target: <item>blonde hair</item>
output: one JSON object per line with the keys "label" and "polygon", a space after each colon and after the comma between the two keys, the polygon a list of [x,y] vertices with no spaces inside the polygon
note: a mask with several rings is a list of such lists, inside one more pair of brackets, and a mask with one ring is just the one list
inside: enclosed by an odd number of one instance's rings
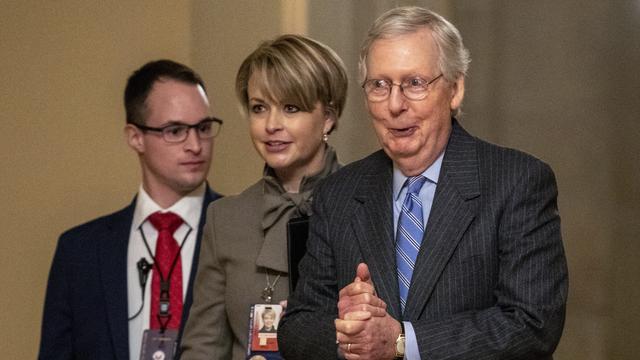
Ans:
{"label": "blonde hair", "polygon": [[264,94],[272,101],[278,103],[291,102],[297,105],[302,111],[309,112],[313,111],[317,102],[321,103],[328,112],[334,117],[335,123],[331,131],[337,126],[337,121],[345,106],[348,83],[345,67],[339,56],[329,47],[313,39],[300,35],[286,34],[269,41],[265,41],[244,60],[240,67],[236,76],[236,94],[241,103],[243,110],[247,110],[249,105],[248,88],[249,80],[253,74],[257,77],[257,85]]}
{"label": "blonde hair", "polygon": [[261,317],[264,321],[264,319],[266,316],[272,317],[275,321],[276,315],[276,311],[269,307],[262,312]]}

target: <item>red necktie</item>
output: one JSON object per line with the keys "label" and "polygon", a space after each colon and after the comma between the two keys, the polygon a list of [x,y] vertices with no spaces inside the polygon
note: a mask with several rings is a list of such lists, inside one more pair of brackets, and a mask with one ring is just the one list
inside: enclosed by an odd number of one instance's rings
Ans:
{"label": "red necktie", "polygon": [[[163,324],[169,321],[165,328],[172,329],[178,329],[181,321],[183,304],[182,273],[182,268],[180,254],[180,247],[173,235],[174,231],[184,222],[179,216],[171,212],[164,213],[154,212],[148,219],[158,232],[155,254],[155,263],[152,286],[150,329],[161,329],[161,323],[158,318],[158,314],[160,310],[161,294],[161,276],[165,282],[169,282],[169,310],[170,318],[164,318],[162,321]],[[158,272],[158,267],[160,270],[160,275]]]}

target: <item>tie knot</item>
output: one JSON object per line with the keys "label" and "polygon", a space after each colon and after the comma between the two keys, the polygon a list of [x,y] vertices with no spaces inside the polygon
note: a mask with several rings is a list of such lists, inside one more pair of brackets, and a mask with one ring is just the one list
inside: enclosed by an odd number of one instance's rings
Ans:
{"label": "tie knot", "polygon": [[425,183],[426,179],[423,175],[419,175],[418,176],[410,177],[406,180],[408,189],[407,192],[411,194],[418,194],[424,183]]}
{"label": "tie knot", "polygon": [[183,222],[182,218],[178,215],[174,213],[170,212],[162,213],[158,211],[150,215],[148,218],[152,225],[159,231],[167,230],[171,233],[175,232],[175,231]]}

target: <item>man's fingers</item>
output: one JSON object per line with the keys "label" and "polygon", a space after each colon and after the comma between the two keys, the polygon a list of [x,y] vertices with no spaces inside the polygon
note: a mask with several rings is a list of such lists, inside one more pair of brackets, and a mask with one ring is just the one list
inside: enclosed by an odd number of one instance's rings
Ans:
{"label": "man's fingers", "polygon": [[345,291],[337,303],[339,318],[344,319],[344,315],[349,312],[356,311],[367,311],[371,312],[373,316],[385,316],[387,304],[381,299],[376,296],[369,293],[363,293],[351,296],[346,295],[347,291]]}
{"label": "man's fingers", "polygon": [[373,307],[378,307],[386,310],[386,303],[375,295],[368,293],[363,293],[356,295],[348,297],[350,305],[354,305],[367,304]]}
{"label": "man's fingers", "polygon": [[341,289],[339,292],[339,297],[358,295],[364,293],[368,293],[374,295],[375,291],[372,284],[366,282],[360,281],[354,281]]}
{"label": "man's fingers", "polygon": [[338,309],[355,308],[359,305],[369,305],[373,307],[377,307],[382,309],[386,309],[387,305],[383,300],[379,298],[374,295],[367,293],[360,294],[351,296],[344,296],[338,300]]}
{"label": "man's fingers", "polygon": [[343,346],[341,344],[340,348],[345,359],[348,360],[356,360],[361,359],[361,356],[356,352],[358,349],[358,345],[356,344],[348,343]]}
{"label": "man's fingers", "polygon": [[344,342],[345,343],[341,342],[340,341],[339,346],[340,351],[345,359],[349,360],[354,359],[361,359],[360,355],[355,352],[358,348],[358,344],[354,343]]}
{"label": "man's fingers", "polygon": [[368,282],[372,285],[373,285],[368,267],[369,266],[365,264],[367,263],[361,263],[357,266],[356,273],[356,277],[360,279],[364,282]]}
{"label": "man's fingers", "polygon": [[352,336],[362,331],[365,327],[365,321],[355,320],[349,320],[335,319],[334,321],[336,329],[338,333],[338,341],[343,342],[340,338],[340,332],[348,336]]}
{"label": "man's fingers", "polygon": [[362,340],[358,338],[358,332],[354,335],[349,335],[345,333],[338,331],[336,333],[336,337],[337,341],[340,345],[340,347],[349,343],[356,344],[361,342]]}
{"label": "man's fingers", "polygon": [[[364,292],[366,292],[376,295],[375,289],[368,266],[364,263],[359,263],[356,269],[356,275],[352,283],[346,286],[340,290],[339,294],[340,296],[349,295],[353,295]],[[366,284],[366,286],[362,285]]]}
{"label": "man's fingers", "polygon": [[362,321],[370,319],[372,317],[372,313],[368,311],[354,311],[346,314],[345,315],[344,320],[355,320]]}
{"label": "man's fingers", "polygon": [[346,316],[347,314],[355,312],[365,312],[369,313],[373,317],[383,317],[387,315],[386,309],[384,308],[368,305],[370,304],[357,304],[359,305],[354,305],[341,310],[342,315],[340,319],[347,319]]}

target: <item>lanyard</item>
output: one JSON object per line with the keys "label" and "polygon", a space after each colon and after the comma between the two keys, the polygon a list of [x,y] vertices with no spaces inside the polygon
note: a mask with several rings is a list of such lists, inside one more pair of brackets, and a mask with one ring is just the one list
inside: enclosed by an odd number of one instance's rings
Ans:
{"label": "lanyard", "polygon": [[179,246],[179,250],[173,260],[166,278],[164,276],[156,260],[155,256],[152,252],[142,228],[143,223],[138,228],[146,248],[153,261],[153,266],[155,267],[160,278],[160,291],[158,320],[161,326],[161,331],[163,334],[171,318],[170,310],[169,306],[170,302],[169,294],[171,277],[178,260],[181,254],[181,250],[185,243],[187,238],[193,229],[190,227]]}
{"label": "lanyard", "polygon": [[281,276],[279,273],[272,284],[270,280],[268,269],[266,269],[266,286],[263,290],[261,296],[262,299],[267,303],[271,303],[274,290],[277,283]]}

